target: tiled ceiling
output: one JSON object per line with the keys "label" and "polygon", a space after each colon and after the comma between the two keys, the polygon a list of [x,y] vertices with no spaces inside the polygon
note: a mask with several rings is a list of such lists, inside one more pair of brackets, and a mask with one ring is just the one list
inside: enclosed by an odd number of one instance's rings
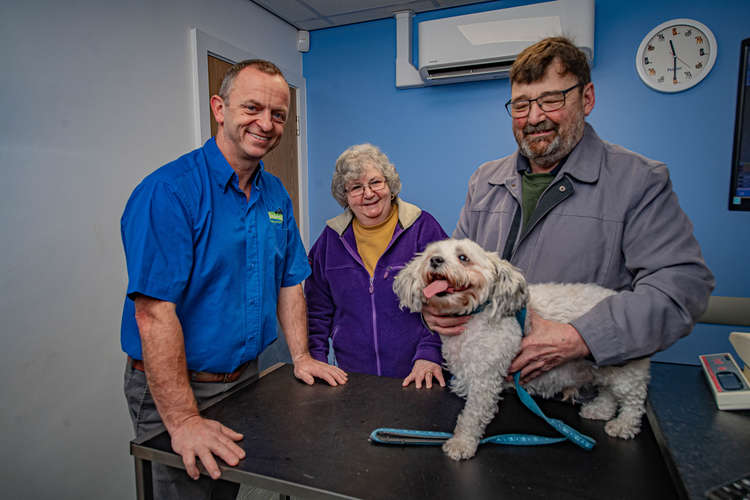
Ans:
{"label": "tiled ceiling", "polygon": [[394,12],[404,10],[411,10],[416,13],[471,4],[482,3],[482,1],[470,0],[418,0],[408,1],[386,0],[250,0],[260,6],[299,29],[308,31],[392,17]]}

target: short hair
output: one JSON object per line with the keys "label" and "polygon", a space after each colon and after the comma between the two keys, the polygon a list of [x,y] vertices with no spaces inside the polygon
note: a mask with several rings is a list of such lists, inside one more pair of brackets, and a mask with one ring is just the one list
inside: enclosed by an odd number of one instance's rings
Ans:
{"label": "short hair", "polygon": [[577,79],[579,84],[586,85],[591,81],[589,64],[585,53],[573,44],[571,40],[565,37],[550,37],[542,40],[524,49],[518,56],[511,68],[509,76],[511,84],[516,83],[529,84],[541,80],[544,76],[548,67],[557,59],[563,67],[563,74],[573,74]]}
{"label": "short hair", "polygon": [[346,187],[349,182],[359,179],[367,165],[371,165],[380,170],[394,198],[398,195],[401,189],[401,181],[395,167],[378,147],[368,143],[348,147],[337,159],[331,185],[331,191],[334,198],[342,207],[348,207]]}
{"label": "short hair", "polygon": [[269,61],[260,59],[247,59],[239,62],[230,67],[223,79],[218,94],[224,101],[228,101],[232,86],[237,75],[246,68],[252,67],[262,72],[272,76],[280,75],[286,81],[282,71],[276,65]]}

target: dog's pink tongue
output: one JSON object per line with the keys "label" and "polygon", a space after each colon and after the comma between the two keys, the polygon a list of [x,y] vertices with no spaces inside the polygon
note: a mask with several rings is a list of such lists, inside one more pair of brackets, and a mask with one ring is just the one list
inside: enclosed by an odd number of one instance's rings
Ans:
{"label": "dog's pink tongue", "polygon": [[449,286],[448,282],[445,280],[435,280],[424,288],[423,291],[424,296],[428,299],[432,298],[435,295],[444,291],[448,290]]}

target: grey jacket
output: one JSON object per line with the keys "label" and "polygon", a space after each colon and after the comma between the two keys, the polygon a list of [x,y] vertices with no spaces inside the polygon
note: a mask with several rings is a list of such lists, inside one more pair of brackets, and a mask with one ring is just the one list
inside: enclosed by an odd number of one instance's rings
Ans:
{"label": "grey jacket", "polygon": [[[695,322],[705,309],[714,284],[713,275],[705,264],[690,221],[679,205],[665,165],[600,139],[587,122],[583,138],[571,153],[556,177],[540,198],[536,209],[523,232],[519,228],[510,260],[523,271],[529,282],[592,282],[620,292],[600,303],[588,313],[571,323],[582,336],[598,365],[614,364],[663,350],[691,331]],[[503,253],[516,210],[521,210],[521,176],[517,167],[520,155],[516,152],[504,158],[482,164],[470,179],[467,197],[453,237],[473,239],[486,249]]]}

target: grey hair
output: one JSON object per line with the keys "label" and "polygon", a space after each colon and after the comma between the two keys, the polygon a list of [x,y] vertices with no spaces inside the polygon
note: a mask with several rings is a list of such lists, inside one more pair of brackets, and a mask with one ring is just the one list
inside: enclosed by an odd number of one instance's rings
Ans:
{"label": "grey hair", "polygon": [[249,59],[238,62],[228,69],[222,81],[218,94],[227,104],[231,90],[235,79],[240,72],[245,68],[252,67],[266,74],[273,76],[279,76],[286,81],[282,72],[276,65],[269,61],[258,59]]}
{"label": "grey hair", "polygon": [[391,192],[392,199],[396,197],[401,189],[401,181],[395,167],[378,147],[368,143],[350,146],[339,156],[336,162],[331,184],[331,191],[334,198],[342,207],[348,207],[346,187],[349,182],[359,179],[367,165],[371,165],[381,172]]}

